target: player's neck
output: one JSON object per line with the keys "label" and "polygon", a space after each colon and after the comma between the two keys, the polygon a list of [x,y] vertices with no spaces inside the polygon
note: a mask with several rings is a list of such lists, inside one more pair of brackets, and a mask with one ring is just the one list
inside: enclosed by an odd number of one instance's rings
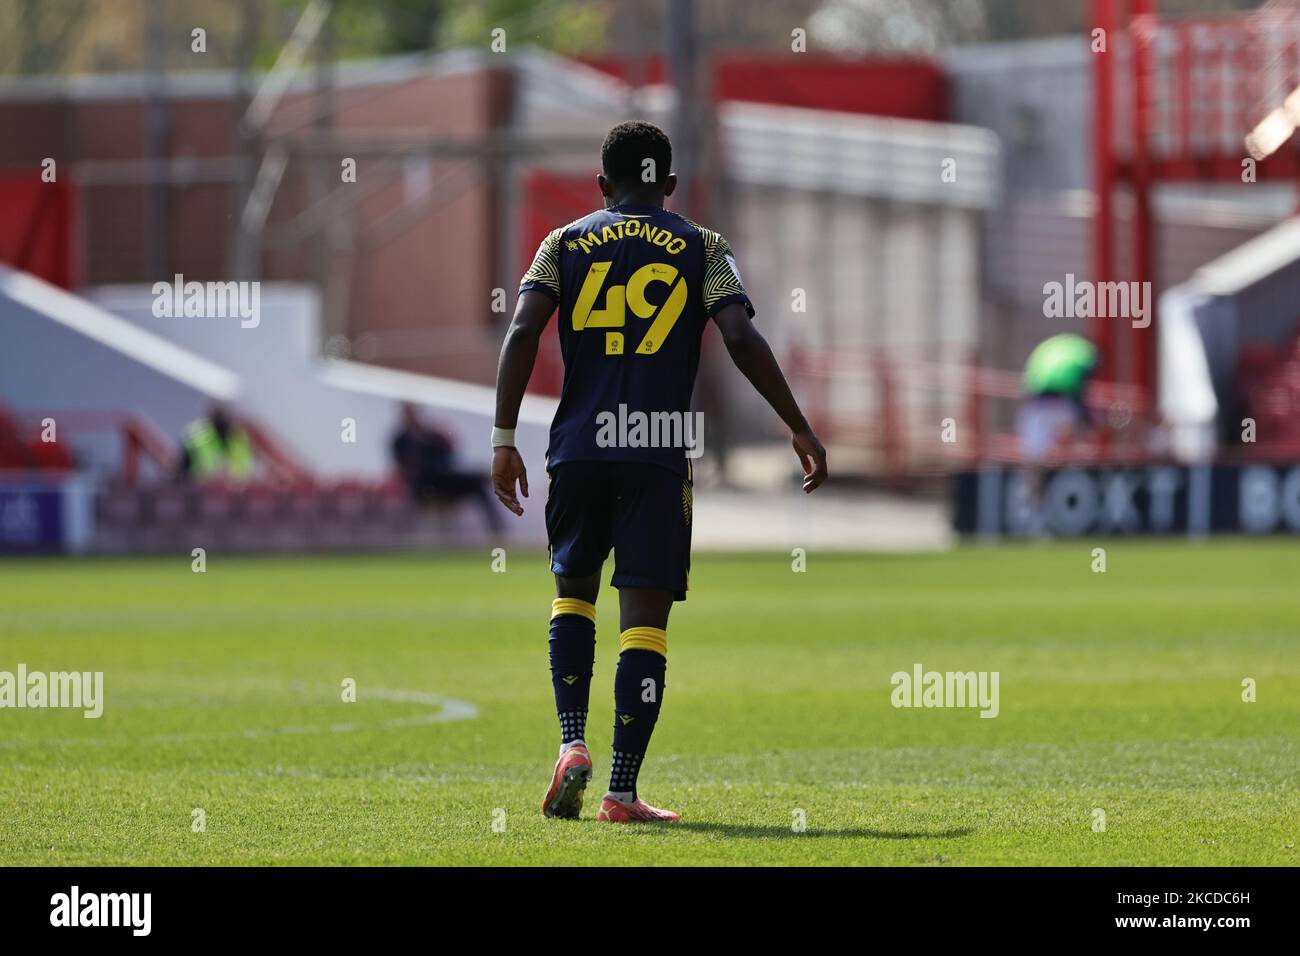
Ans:
{"label": "player's neck", "polygon": [[663,208],[665,196],[661,193],[655,194],[628,192],[617,196],[609,197],[607,201],[607,208],[614,208],[620,206],[628,206],[646,208]]}

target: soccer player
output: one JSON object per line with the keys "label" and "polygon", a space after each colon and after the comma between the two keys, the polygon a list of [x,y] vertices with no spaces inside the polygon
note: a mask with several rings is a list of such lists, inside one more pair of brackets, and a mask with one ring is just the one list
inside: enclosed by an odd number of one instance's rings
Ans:
{"label": "soccer player", "polygon": [[[767,343],[749,321],[754,312],[728,244],[722,236],[662,208],[675,187],[669,138],[648,122],[627,122],[612,128],[601,149],[603,173],[596,179],[606,207],[548,234],[523,279],[515,313],[501,351],[497,381],[492,473],[495,493],[508,510],[523,515],[517,493],[529,497],[525,466],[513,440],[518,411],[535,362],[539,338],[557,305],[564,380],[547,453],[549,485],[545,514],[556,591],[550,623],[550,667],[561,732],[560,754],[541,808],[546,816],[577,819],[593,768],[584,733],[595,652],[595,609],[603,564],[613,548],[620,605],[620,652],[614,685],[615,715],[611,780],[596,819],[609,822],[674,822],[679,814],[651,806],[638,796],[637,779],[663,700],[667,650],[666,629],[672,603],[686,599],[692,512],[692,452],[699,439],[687,426],[705,323],[713,319],[735,364],[787,425],[804,472],[803,490],[812,493],[827,477],[825,451],[803,416]],[[651,439],[635,422],[678,423],[666,442]]]}

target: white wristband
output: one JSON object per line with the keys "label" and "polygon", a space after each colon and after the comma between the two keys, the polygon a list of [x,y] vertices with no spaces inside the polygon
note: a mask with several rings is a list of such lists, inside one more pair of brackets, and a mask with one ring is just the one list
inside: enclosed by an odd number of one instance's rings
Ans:
{"label": "white wristband", "polygon": [[494,449],[498,447],[515,447],[515,429],[505,429],[493,426],[491,437],[491,445]]}

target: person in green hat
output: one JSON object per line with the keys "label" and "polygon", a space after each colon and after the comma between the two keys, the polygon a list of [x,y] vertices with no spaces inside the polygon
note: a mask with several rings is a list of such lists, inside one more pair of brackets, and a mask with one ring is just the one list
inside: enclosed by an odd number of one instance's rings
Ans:
{"label": "person in green hat", "polygon": [[1099,356],[1095,347],[1083,336],[1067,333],[1050,337],[1036,347],[1027,360],[1023,379],[1024,397],[1019,417],[1018,429],[1021,455],[1027,464],[1037,466],[1059,453],[1063,444],[1077,428],[1091,423],[1091,417],[1084,400],[1086,386],[1098,367]]}

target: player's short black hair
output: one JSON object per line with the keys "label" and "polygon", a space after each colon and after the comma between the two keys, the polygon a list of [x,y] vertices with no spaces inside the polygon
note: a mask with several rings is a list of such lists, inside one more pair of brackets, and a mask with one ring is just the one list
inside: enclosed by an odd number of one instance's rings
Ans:
{"label": "player's short black hair", "polygon": [[656,185],[664,184],[671,169],[672,152],[671,143],[666,133],[655,125],[642,121],[628,121],[613,127],[605,138],[601,152],[603,172],[608,179],[621,184],[647,183],[643,177],[646,159],[653,159]]}

